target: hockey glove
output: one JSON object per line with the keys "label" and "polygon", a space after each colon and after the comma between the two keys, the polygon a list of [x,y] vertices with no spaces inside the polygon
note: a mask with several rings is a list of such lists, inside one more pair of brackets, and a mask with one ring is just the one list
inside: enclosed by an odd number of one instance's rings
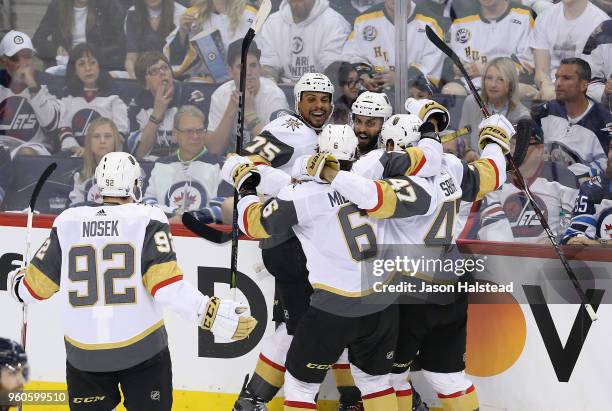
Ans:
{"label": "hockey glove", "polygon": [[499,114],[494,114],[481,122],[479,126],[479,146],[482,151],[486,145],[490,143],[498,144],[501,148],[504,155],[508,154],[510,151],[509,142],[510,144],[510,139],[515,133],[515,129],[505,116]]}
{"label": "hockey glove", "polygon": [[312,179],[318,182],[326,182],[321,177],[321,173],[326,166],[338,171],[340,169],[338,160],[330,153],[326,152],[321,152],[313,155],[307,158],[303,164],[305,168],[305,173]]}
{"label": "hockey glove", "polygon": [[408,113],[416,115],[424,122],[427,122],[430,117],[436,119],[438,127],[438,132],[444,131],[448,126],[450,122],[450,113],[443,105],[433,100],[425,99],[417,100],[413,98],[408,98],[405,103],[405,108]]}
{"label": "hockey glove", "polygon": [[8,273],[7,280],[7,290],[15,301],[22,303],[24,302],[20,297],[18,293],[18,288],[20,283],[23,279],[25,275],[26,269],[25,267],[20,267]]}
{"label": "hockey glove", "polygon": [[254,191],[259,183],[261,178],[261,177],[255,165],[248,158],[237,155],[228,156],[222,168],[221,173],[223,180],[234,186],[237,190],[239,192],[246,190]]}
{"label": "hockey glove", "polygon": [[198,318],[199,323],[201,328],[210,331],[216,336],[228,339],[237,340],[241,340],[249,336],[257,324],[257,320],[253,317],[247,314],[247,306],[230,300],[220,299],[213,296],[209,300],[203,313]]}
{"label": "hockey glove", "polygon": [[436,132],[433,124],[428,122],[425,122],[419,127],[419,131],[421,136],[421,140],[426,139],[431,139],[438,142],[439,143],[441,143],[439,133]]}

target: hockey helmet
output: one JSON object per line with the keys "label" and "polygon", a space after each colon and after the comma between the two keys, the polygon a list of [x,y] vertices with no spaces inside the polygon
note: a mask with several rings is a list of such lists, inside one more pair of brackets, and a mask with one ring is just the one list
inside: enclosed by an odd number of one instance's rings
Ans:
{"label": "hockey helmet", "polygon": [[358,96],[354,103],[352,105],[351,110],[353,115],[360,115],[370,117],[380,117],[385,121],[393,114],[393,110],[390,101],[385,93],[378,93],[367,91]]}
{"label": "hockey helmet", "polygon": [[386,149],[388,142],[394,142],[394,150],[403,149],[414,145],[420,140],[421,134],[419,130],[422,123],[421,119],[417,116],[412,114],[397,114],[390,117],[383,125],[381,131],[381,148]]}
{"label": "hockey helmet", "polygon": [[25,380],[27,380],[29,371],[28,361],[26,353],[22,346],[18,343],[9,339],[0,337],[0,368],[7,368],[11,371],[21,371]]}
{"label": "hockey helmet", "polygon": [[352,128],[347,125],[326,125],[322,130],[319,136],[318,150],[321,152],[330,152],[336,159],[341,160],[352,161],[356,159],[358,140]]}
{"label": "hockey helmet", "polygon": [[[96,168],[95,175],[95,180],[101,195],[104,197],[131,197],[137,202],[141,201],[142,193],[142,183],[141,170],[139,164],[131,154],[123,152],[111,152],[104,156]],[[138,188],[138,197],[134,194]]]}
{"label": "hockey helmet", "polygon": [[298,81],[294,87],[295,107],[296,112],[300,112],[298,106],[304,92],[310,91],[313,92],[322,92],[330,94],[330,99],[333,101],[334,86],[330,80],[326,75],[318,73],[305,73]]}

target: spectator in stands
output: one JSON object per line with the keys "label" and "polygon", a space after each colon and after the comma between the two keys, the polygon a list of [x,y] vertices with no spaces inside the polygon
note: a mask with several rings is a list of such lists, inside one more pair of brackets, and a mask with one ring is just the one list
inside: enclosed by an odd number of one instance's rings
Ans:
{"label": "spectator in stands", "polygon": [[436,88],[418,68],[413,66],[408,69],[407,78],[408,97],[414,98],[418,100],[428,98],[426,99],[431,99],[433,95]]}
{"label": "spectator in stands", "polygon": [[[387,0],[382,4],[376,5],[358,17],[355,21],[354,28],[343,48],[343,59],[352,63],[365,63],[372,67],[371,74],[362,74],[361,77],[366,88],[371,91],[379,91],[393,86],[395,81],[394,72],[396,68],[395,53],[395,29],[394,25],[395,7],[395,0]],[[407,31],[407,65],[415,65],[425,74],[431,82],[437,85],[440,79],[444,55],[437,47],[428,40],[425,34],[425,26],[429,25],[442,38],[443,32],[435,19],[424,9],[417,7],[413,1],[407,1],[408,26]]]}
{"label": "spectator in stands", "polygon": [[208,151],[205,142],[206,131],[204,114],[195,106],[184,106],[179,108],[174,118],[174,127],[173,131],[179,147],[175,154],[160,159],[156,162],[151,174],[143,201],[150,204],[158,204],[170,218],[170,222],[180,223],[182,214],[187,211],[199,210],[198,219],[206,223],[219,223],[223,222],[221,206],[224,197],[228,197],[233,194],[233,188],[222,181],[220,173],[223,157],[212,154]]}
{"label": "spectator in stands", "polygon": [[102,157],[110,152],[122,151],[124,141],[115,124],[111,119],[104,117],[99,117],[90,123],[87,129],[85,138],[82,169],[74,174],[74,189],[69,193],[70,206],[83,205],[83,202],[102,203],[102,199],[99,193],[97,186],[94,181],[94,174],[97,166]]}
{"label": "spectator in stands", "polygon": [[204,82],[215,82],[210,75],[205,63],[201,61],[199,54],[194,45],[189,41],[201,33],[207,34],[217,30],[225,48],[221,51],[227,52],[227,48],[233,41],[244,37],[257,11],[244,0],[195,0],[193,6],[186,10],[181,18],[179,27],[172,32],[167,41],[165,52],[171,63],[177,67],[175,71],[177,76],[188,76]]}
{"label": "spectator in stands", "polygon": [[583,51],[582,58],[588,62],[591,68],[592,74],[592,78],[588,90],[588,96],[594,100],[600,102],[608,107],[612,112],[612,20],[606,20],[592,33]]}
{"label": "spectator in stands", "polygon": [[11,164],[10,152],[0,145],[0,208],[3,202],[6,195],[6,191],[9,187],[12,181],[13,171]]}
{"label": "spectator in stands", "polygon": [[0,59],[6,69],[0,72],[0,122],[3,134],[23,142],[20,146],[11,152],[11,157],[16,154],[43,155],[49,155],[54,143],[51,139],[52,133],[57,131],[61,109],[61,102],[49,92],[47,86],[40,84],[35,75],[33,58],[34,50],[31,40],[26,34],[18,31],[11,31],[5,35],[0,43]]}
{"label": "spectator in stands", "polygon": [[607,14],[608,14],[608,16],[612,18],[612,1],[610,0],[592,0],[595,5]]}
{"label": "spectator in stands", "polygon": [[385,2],[383,0],[330,0],[330,7],[342,15],[352,26],[355,20],[359,15],[363,13],[371,7],[379,3]]}
{"label": "spectator in stands", "polygon": [[290,0],[282,3],[278,12],[272,14],[265,23],[258,38],[262,53],[261,61],[264,75],[278,82],[293,84],[305,73],[312,72],[323,73],[334,61],[338,60],[342,53],[342,47],[350,31],[350,25],[339,13],[330,8],[328,0]]}
{"label": "spectator in stands", "polygon": [[117,94],[113,87],[112,80],[108,72],[99,65],[101,57],[97,49],[89,43],[80,43],[71,50],[65,77],[66,82],[67,96],[62,99],[62,110],[60,118],[60,139],[62,151],[67,151],[76,156],[82,156],[84,151],[84,143],[86,132],[92,121],[100,117],[106,117],[111,118],[122,135],[127,136],[129,129],[127,106]]}
{"label": "spectator in stands", "polygon": [[86,42],[97,46],[100,51],[102,65],[108,69],[123,69],[124,63],[124,42],[122,13],[115,1],[103,0],[52,0],[33,38],[39,56],[44,62],[46,67],[58,65],[66,65],[70,50],[78,44]]}
{"label": "spectator in stands", "polygon": [[[362,81],[353,65],[343,61],[339,66],[337,76],[337,85],[340,87],[336,88],[341,91],[342,95],[334,102],[335,109],[341,106],[349,108],[349,112],[353,103],[357,98],[361,91]],[[336,85],[335,80],[333,85]],[[327,77],[334,78],[335,77]]]}
{"label": "spectator in stands", "polygon": [[[578,183],[575,175],[562,164],[545,160],[542,132],[534,121],[527,131],[528,137],[525,156],[519,167],[521,173],[529,185],[532,194],[547,220],[554,235],[563,233],[576,199]],[[490,193],[480,205],[480,216],[481,222],[478,236],[483,241],[505,241],[549,244],[546,234],[520,186],[513,172],[508,172],[508,179],[498,191]],[[515,151],[517,135],[511,141],[511,149],[515,157],[520,157]]]}
{"label": "spectator in stands", "polygon": [[[290,110],[284,92],[270,79],[261,77],[261,69],[260,60],[261,52],[254,41],[250,47],[247,57],[246,86],[245,94],[244,143],[250,141],[251,137],[259,134],[267,123],[275,118],[276,113],[280,110]],[[227,61],[229,66],[232,79],[216,89],[211,97],[208,128],[212,140],[224,140],[226,146],[235,147],[236,126],[238,111],[238,86],[240,82],[240,75],[242,40],[238,40],[229,45]],[[232,147],[230,151],[236,151]]]}
{"label": "spectator in stands", "polygon": [[[136,125],[136,131],[132,133],[128,139],[129,150],[139,158],[147,158],[153,160],[161,156],[168,156],[175,152],[178,146],[172,132],[175,113],[180,106],[185,104],[194,105],[203,110],[205,95],[193,85],[174,81],[172,70],[166,57],[158,52],[145,52],[138,59],[135,66],[135,74],[138,81],[145,89],[135,98],[135,105],[130,107],[130,121]],[[205,139],[209,151],[216,154],[222,153],[225,148],[225,141],[214,141],[207,135]]]}
{"label": "spectator in stands", "polygon": [[127,12],[124,26],[126,38],[126,52],[125,69],[128,73],[130,78],[135,78],[134,69],[135,62],[140,54],[147,51],[163,51],[167,36],[180,24],[180,18],[186,9],[184,7],[172,0],[136,0],[134,4]]}
{"label": "spectator in stands", "polygon": [[[511,58],[521,70],[522,83],[520,92],[521,96],[535,97],[537,90],[532,86],[533,64],[533,58],[529,43],[532,34],[534,23],[531,9],[506,0],[479,0],[477,9],[470,15],[454,20],[450,28],[450,45],[454,52],[461,58],[468,74],[477,88],[481,87],[480,79],[483,74],[487,62],[497,57],[504,57]],[[442,94],[466,95],[468,88],[460,71],[454,66],[455,81],[447,84],[442,89]]]}
{"label": "spectator in stands", "polygon": [[21,410],[21,401],[14,401],[8,397],[8,393],[22,393],[24,386],[28,381],[29,371],[28,359],[24,349],[20,344],[7,338],[0,337],[0,399],[2,402],[0,405],[0,410],[5,411],[9,411],[12,407],[4,402],[8,401],[12,404],[18,405]]}
{"label": "spectator in stands", "polygon": [[535,83],[540,91],[539,98],[543,100],[549,100],[555,98],[555,87],[552,80],[563,59],[580,56],[590,35],[601,23],[609,18],[604,12],[587,0],[564,0],[542,12],[537,18],[531,45],[533,52],[535,64]]}
{"label": "spectator in stands", "polygon": [[562,59],[556,74],[555,87],[556,99],[547,103],[532,108],[532,116],[543,130],[546,150],[552,161],[561,161],[578,176],[582,177],[605,172],[607,165],[607,156],[611,134],[612,115],[606,107],[588,98],[586,94],[591,77],[590,67],[587,62],[579,58]]}
{"label": "spectator in stands", "polygon": [[[529,110],[520,102],[518,86],[518,77],[516,67],[514,63],[511,59],[504,57],[501,57],[490,60],[485,68],[482,77],[482,82],[483,86],[480,92],[481,97],[487,108],[491,114],[503,114],[511,123],[516,124],[519,119],[530,117]],[[469,136],[464,137],[469,143],[469,147],[479,152],[478,139],[478,126],[482,120],[482,112],[473,95],[469,95],[465,100],[463,105],[460,126],[470,125],[472,131]]]}

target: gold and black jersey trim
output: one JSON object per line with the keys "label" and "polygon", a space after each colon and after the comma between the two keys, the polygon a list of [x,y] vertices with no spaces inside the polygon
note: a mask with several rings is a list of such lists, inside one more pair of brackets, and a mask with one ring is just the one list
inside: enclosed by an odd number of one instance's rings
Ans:
{"label": "gold and black jersey trim", "polygon": [[292,201],[281,200],[277,198],[272,198],[263,204],[258,202],[250,204],[245,211],[243,217],[243,222],[246,232],[245,234],[252,238],[267,238],[272,235],[285,233],[298,223],[297,213],[294,205]]}
{"label": "gold and black jersey trim", "polygon": [[148,292],[154,297],[157,291],[163,287],[183,279],[183,273],[175,260],[162,263],[154,264],[150,266],[143,276],[143,283]]}
{"label": "gold and black jersey trim", "polygon": [[[293,147],[276,138],[270,131],[266,130],[256,136],[244,147],[242,155],[247,156],[254,164],[259,165],[261,164],[270,165],[277,168],[286,164],[290,161],[295,151]],[[293,117],[286,116],[288,119]]]}
{"label": "gold and black jersey trim", "polygon": [[379,219],[394,218],[405,218],[425,214],[429,209],[431,201],[431,196],[419,185],[413,182],[409,177],[402,176],[375,181],[377,192],[377,202],[376,206],[366,212],[370,217]]}
{"label": "gold and black jersey trim", "polygon": [[463,176],[461,185],[462,191],[462,200],[470,202],[478,201],[485,197],[490,192],[497,190],[502,182],[499,181],[500,176],[498,168],[493,160],[487,158],[483,158],[469,164],[463,162]]}

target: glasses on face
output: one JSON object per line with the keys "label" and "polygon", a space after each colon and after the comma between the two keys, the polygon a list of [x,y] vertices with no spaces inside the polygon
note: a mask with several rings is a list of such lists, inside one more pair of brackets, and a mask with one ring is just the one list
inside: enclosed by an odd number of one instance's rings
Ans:
{"label": "glasses on face", "polygon": [[147,71],[147,75],[153,76],[157,76],[162,73],[168,73],[170,72],[170,68],[169,66],[164,64],[164,65],[159,66],[155,67],[150,67]]}
{"label": "glasses on face", "polygon": [[200,136],[206,133],[207,129],[203,128],[193,129],[178,129],[177,127],[177,131],[183,134],[190,136]]}

